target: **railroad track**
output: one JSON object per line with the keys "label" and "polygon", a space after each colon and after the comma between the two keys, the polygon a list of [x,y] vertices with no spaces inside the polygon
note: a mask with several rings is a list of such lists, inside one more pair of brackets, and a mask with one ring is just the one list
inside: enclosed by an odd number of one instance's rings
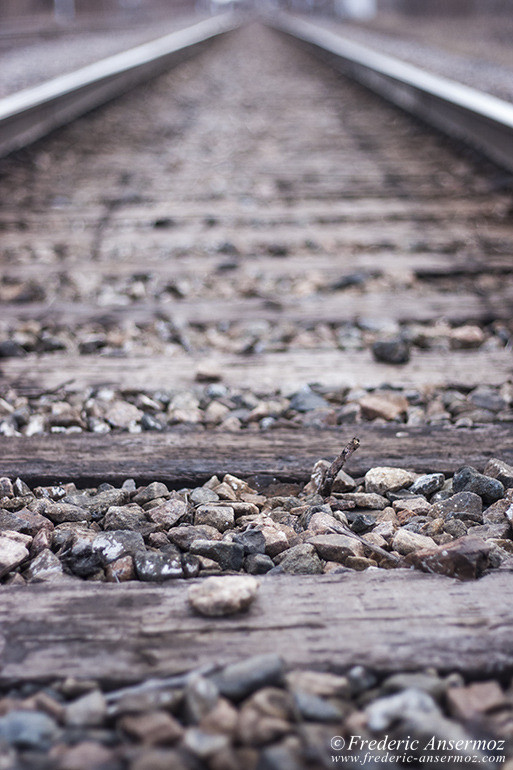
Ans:
{"label": "railroad track", "polygon": [[[513,463],[511,333],[511,194],[495,167],[470,156],[326,68],[278,33],[258,26],[235,30],[155,81],[1,162],[2,272],[0,466],[2,490],[1,536],[3,664],[0,685],[13,701],[0,732],[20,718],[31,733],[25,741],[12,738],[9,751],[21,767],[92,767],[109,761],[115,768],[188,767],[332,767],[342,737],[410,734],[423,740],[460,737],[467,743],[462,755],[497,761],[505,755],[497,743],[511,737],[510,675],[512,670],[509,490]],[[247,614],[207,619],[189,610],[187,580],[228,572],[261,574],[257,599]],[[361,441],[334,490],[302,490],[319,458],[333,459],[354,434]],[[417,484],[418,495],[408,491],[417,474],[432,474]],[[465,464],[488,476],[456,473]],[[398,473],[374,471],[383,465],[403,469]],[[487,745],[471,743],[486,734]]]}

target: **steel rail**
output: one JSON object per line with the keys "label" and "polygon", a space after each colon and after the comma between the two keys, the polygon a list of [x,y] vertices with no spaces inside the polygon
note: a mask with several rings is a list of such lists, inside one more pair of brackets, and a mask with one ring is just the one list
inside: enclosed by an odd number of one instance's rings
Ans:
{"label": "steel rail", "polygon": [[513,172],[513,105],[505,101],[449,79],[429,73],[415,66],[375,51],[307,20],[283,13],[266,20],[270,26],[307,44],[337,69],[388,100],[447,134],[458,139],[479,150],[499,165]]}
{"label": "steel rail", "polygon": [[239,23],[233,14],[225,13],[114,55],[69,73],[0,99],[0,157],[31,143],[57,128],[162,72],[194,51],[208,41],[237,27]]}

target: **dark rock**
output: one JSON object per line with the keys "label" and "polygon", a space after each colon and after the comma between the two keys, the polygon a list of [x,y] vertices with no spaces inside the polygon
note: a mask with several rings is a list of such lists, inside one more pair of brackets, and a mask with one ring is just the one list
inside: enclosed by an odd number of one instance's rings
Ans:
{"label": "dark rock", "polygon": [[284,558],[279,560],[280,565],[285,573],[292,574],[320,574],[323,570],[323,565],[317,553],[315,546],[309,543],[305,543],[293,547],[284,552]]}
{"label": "dark rock", "polygon": [[157,418],[150,414],[145,413],[141,419],[141,426],[143,430],[148,431],[161,431],[164,429],[164,425]]}
{"label": "dark rock", "polygon": [[0,498],[8,497],[9,498],[13,498],[14,494],[13,486],[11,480],[7,477],[0,477]]}
{"label": "dark rock", "polygon": [[200,563],[199,558],[192,554],[182,554],[181,558],[181,562],[183,574],[184,578],[192,578],[196,577],[199,573],[200,569]]}
{"label": "dark rock", "polygon": [[137,552],[145,550],[144,540],[141,534],[137,532],[124,530],[116,530],[114,531],[101,533],[96,536],[92,543],[92,552],[99,555],[101,564],[104,566],[126,555],[134,556]]}
{"label": "dark rock", "polygon": [[489,544],[481,538],[469,535],[458,539],[449,544],[445,544],[436,548],[423,550],[408,554],[404,559],[404,563],[427,572],[434,572],[463,580],[476,579],[484,572],[488,565],[488,559],[491,549]]}
{"label": "dark rock", "polygon": [[244,559],[244,568],[247,573],[255,575],[268,573],[267,572],[274,568],[274,563],[268,555],[261,553],[251,553]]}
{"label": "dark rock", "polygon": [[0,358],[20,357],[25,355],[26,353],[25,349],[18,343],[16,341],[7,339],[0,342]]}
{"label": "dark rock", "polygon": [[217,562],[223,570],[230,570],[237,571],[242,570],[244,554],[244,549],[242,545],[235,542],[231,543],[222,541],[204,540],[199,539],[193,542],[190,547],[191,553],[207,557]]}
{"label": "dark rock", "polygon": [[101,492],[94,496],[87,498],[85,507],[89,510],[93,518],[97,519],[104,515],[111,506],[123,506],[129,501],[129,493],[124,489],[112,489]]}
{"label": "dark rock", "polygon": [[239,701],[265,686],[279,686],[282,682],[285,670],[283,661],[278,654],[266,654],[248,658],[240,662],[226,666],[222,671],[210,677],[216,686],[221,695],[235,701]]}
{"label": "dark rock", "polygon": [[323,397],[312,391],[310,387],[307,385],[293,395],[290,401],[290,409],[302,413],[311,411],[315,409],[324,408],[329,408],[329,404]]}
{"label": "dark rock", "polygon": [[492,458],[488,462],[484,470],[484,475],[497,479],[502,483],[504,487],[508,489],[513,487],[513,466],[509,465],[500,459]]}
{"label": "dark rock", "polygon": [[243,545],[245,555],[254,554],[265,554],[265,539],[261,531],[254,529],[249,529],[242,533],[236,533],[233,538],[233,541]]}
{"label": "dark rock", "polygon": [[506,408],[508,405],[504,398],[495,389],[483,386],[482,386],[477,388],[468,395],[468,401],[475,405],[476,407],[494,412],[498,412]]}
{"label": "dark rock", "polygon": [[457,514],[463,514],[467,517],[477,519],[482,521],[482,501],[480,496],[470,491],[456,493],[444,501],[435,503],[432,507],[430,514],[432,518],[436,518],[440,517],[446,519],[452,518]]}
{"label": "dark rock", "polygon": [[377,340],[372,346],[372,352],[375,360],[382,362],[393,364],[406,364],[410,359],[410,344],[402,338],[398,337],[388,340]]}
{"label": "dark rock", "polygon": [[431,474],[426,474],[418,477],[414,483],[410,486],[408,491],[414,494],[420,494],[426,496],[428,496],[441,490],[445,482],[445,476],[441,473],[435,473]]}
{"label": "dark rock", "polygon": [[453,490],[456,492],[468,491],[477,494],[487,503],[492,503],[503,497],[505,492],[503,484],[498,480],[480,473],[471,466],[464,466],[455,473],[453,480]]}
{"label": "dark rock", "polygon": [[172,558],[165,554],[149,551],[138,551],[134,556],[134,564],[138,578],[143,581],[152,582],[156,582],[183,577],[183,572],[180,559]]}

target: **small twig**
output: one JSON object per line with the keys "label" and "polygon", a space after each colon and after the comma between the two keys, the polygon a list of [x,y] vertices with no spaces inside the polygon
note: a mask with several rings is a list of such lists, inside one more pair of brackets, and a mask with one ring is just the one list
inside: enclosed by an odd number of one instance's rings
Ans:
{"label": "small twig", "polygon": [[325,473],[323,478],[319,486],[319,493],[324,497],[329,497],[336,477],[339,472],[343,467],[346,462],[357,449],[360,445],[360,440],[354,436],[347,445],[335,459]]}

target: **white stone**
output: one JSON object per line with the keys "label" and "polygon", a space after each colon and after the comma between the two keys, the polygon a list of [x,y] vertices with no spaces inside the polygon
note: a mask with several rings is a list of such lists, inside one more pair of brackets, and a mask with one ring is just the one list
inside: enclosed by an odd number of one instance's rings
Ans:
{"label": "white stone", "polygon": [[368,493],[376,493],[382,495],[410,486],[415,481],[415,474],[401,468],[385,467],[376,467],[369,470],[365,476],[365,491]]}
{"label": "white stone", "polygon": [[24,545],[9,537],[0,536],[0,577],[2,577],[6,574],[20,565],[23,561],[29,557],[29,552]]}
{"label": "white stone", "polygon": [[403,555],[419,550],[426,549],[435,548],[437,547],[435,542],[432,538],[401,528],[396,533],[392,542],[392,546],[394,550]]}
{"label": "white stone", "polygon": [[194,610],[203,615],[214,617],[234,614],[246,610],[255,599],[259,584],[257,580],[250,576],[216,576],[207,579],[191,587],[188,592],[188,600]]}

